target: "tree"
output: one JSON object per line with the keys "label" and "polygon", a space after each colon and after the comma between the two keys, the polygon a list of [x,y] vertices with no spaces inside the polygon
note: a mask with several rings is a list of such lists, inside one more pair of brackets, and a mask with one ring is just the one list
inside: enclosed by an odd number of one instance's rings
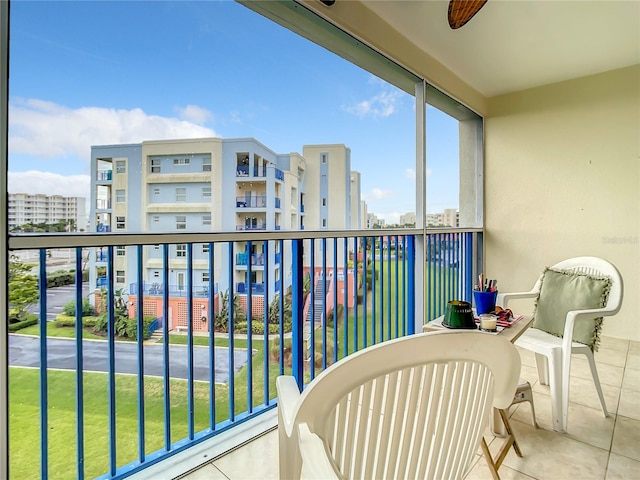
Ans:
{"label": "tree", "polygon": [[28,313],[28,308],[38,302],[39,296],[37,277],[30,273],[32,266],[19,261],[18,258],[12,255],[9,260],[8,290],[9,296],[9,307],[12,312],[10,317],[17,321],[21,321],[25,320]]}

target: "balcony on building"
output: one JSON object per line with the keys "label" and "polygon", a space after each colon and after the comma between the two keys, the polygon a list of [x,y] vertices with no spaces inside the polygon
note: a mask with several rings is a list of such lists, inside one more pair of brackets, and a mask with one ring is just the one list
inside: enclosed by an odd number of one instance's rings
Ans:
{"label": "balcony on building", "polygon": [[[291,26],[327,48],[353,48],[340,52],[366,66],[393,64],[388,77],[423,100],[402,107],[450,108],[460,116],[460,158],[474,158],[459,169],[473,180],[461,186],[461,212],[473,203],[473,226],[393,230],[372,228],[345,232],[318,231],[312,220],[318,200],[301,196],[298,231],[267,232],[267,217],[245,220],[237,191],[229,197],[236,232],[140,232],[109,235],[9,235],[3,256],[35,248],[44,260],[51,248],[71,247],[82,262],[82,248],[104,248],[96,258],[106,272],[96,278],[95,288],[115,295],[123,284],[131,297],[126,306],[137,333],[153,308],[155,340],[117,341],[113,328],[105,339],[106,374],[89,372],[82,365],[82,323],[67,351],[74,364],[60,388],[59,372],[46,366],[49,322],[39,317],[38,360],[20,372],[32,380],[16,386],[17,375],[6,364],[0,424],[15,429],[15,406],[28,415],[19,428],[35,430],[32,444],[19,445],[24,431],[3,433],[11,442],[0,441],[0,478],[11,478],[6,466],[18,461],[36,470],[29,478],[217,478],[279,478],[275,377],[292,373],[295,360],[299,385],[306,385],[331,364],[369,345],[417,333],[424,322],[442,315],[448,299],[469,299],[479,271],[498,279],[506,292],[528,290],[544,267],[569,256],[592,254],[607,258],[621,270],[627,294],[619,315],[605,321],[596,362],[611,416],[601,416],[587,364],[572,359],[569,432],[561,435],[551,429],[549,387],[539,382],[534,356],[521,350],[521,377],[531,382],[539,428],[533,427],[528,403],[508,411],[523,457],[509,451],[499,472],[505,478],[636,478],[640,469],[640,406],[640,339],[637,309],[639,251],[638,85],[640,81],[637,2],[490,2],[459,32],[445,25],[448,2],[364,2],[355,0],[328,7],[321,2],[239,2],[268,17]],[[119,281],[114,252],[120,245],[132,249],[127,258],[134,270],[148,261],[144,249],[155,244],[190,247],[184,258],[184,284],[166,280],[175,264],[159,262],[158,283],[144,279],[127,283]],[[416,190],[406,195],[426,199],[426,182],[434,180],[421,151],[415,172],[395,172],[389,156],[389,172],[412,179]],[[268,175],[252,151],[236,156],[235,183]],[[239,253],[238,244],[267,242],[276,264],[277,268],[254,269],[254,254]],[[147,369],[149,347],[160,350],[165,358],[184,351],[180,378],[171,378],[177,369],[163,363],[157,372]],[[431,132],[408,124],[409,140],[428,150]],[[492,479],[482,455],[476,454],[469,478]],[[198,285],[216,267],[228,287],[208,289]],[[519,76],[520,87],[510,83],[528,64],[548,76],[532,82]],[[503,44],[515,51],[518,64],[500,64]],[[213,264],[190,251],[208,243]],[[64,404],[47,403],[55,388],[68,395]],[[115,299],[103,305],[110,324],[115,324]],[[28,409],[16,401],[31,390],[36,401]],[[94,222],[97,233],[111,233],[109,222]],[[37,286],[42,300],[52,293],[44,280]],[[6,358],[13,335],[6,332],[1,345]],[[427,122],[431,112],[417,109],[416,122]],[[2,41],[0,60],[8,58],[7,42]],[[501,439],[487,433],[492,451]],[[236,306],[246,317],[233,324]],[[522,38],[538,48],[517,48]],[[62,460],[66,470],[48,474]],[[169,333],[169,317],[181,331]],[[555,60],[553,68],[540,63],[547,57]],[[120,376],[121,359],[130,370]],[[0,21],[9,10],[0,3]],[[181,346],[168,341],[179,333]],[[288,319],[285,312],[294,303],[296,309]],[[298,330],[283,332],[288,321]],[[636,30],[628,34],[628,22],[635,22]],[[603,52],[610,63],[601,63],[598,54]],[[426,220],[427,204],[418,204]],[[385,54],[372,58],[369,48]],[[417,74],[421,82],[404,81]],[[76,293],[83,282],[78,271]],[[255,321],[262,333],[251,333]]]}

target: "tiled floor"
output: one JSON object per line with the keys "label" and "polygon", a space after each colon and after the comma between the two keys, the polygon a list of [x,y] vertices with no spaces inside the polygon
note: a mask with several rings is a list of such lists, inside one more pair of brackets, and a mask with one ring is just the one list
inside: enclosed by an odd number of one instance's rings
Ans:
{"label": "tiled floor", "polygon": [[[538,383],[533,354],[521,350],[523,367],[521,376],[532,383],[538,428],[532,427],[529,403],[518,404],[511,412],[511,423],[524,456],[519,459],[511,449],[499,471],[501,479],[580,480],[640,479],[640,342],[628,341],[605,337],[595,357],[610,417],[603,417],[587,363],[582,355],[573,358],[568,434],[559,434],[552,431],[549,388]],[[273,431],[187,475],[186,480],[225,480],[278,479],[278,445],[277,432]],[[476,462],[467,479],[474,480],[492,478],[483,457],[478,454]],[[501,445],[501,438],[487,436],[491,451],[495,452]]]}

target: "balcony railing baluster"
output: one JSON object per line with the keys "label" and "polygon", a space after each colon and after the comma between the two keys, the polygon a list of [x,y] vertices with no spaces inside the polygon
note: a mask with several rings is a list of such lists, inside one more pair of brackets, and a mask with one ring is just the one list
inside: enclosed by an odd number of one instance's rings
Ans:
{"label": "balcony railing baluster", "polygon": [[48,421],[48,398],[47,333],[47,284],[46,265],[47,253],[46,249],[41,249],[39,260],[39,290],[40,294],[39,298],[40,306],[39,326],[40,340],[40,409],[41,461],[41,478],[48,478],[48,432],[49,428]]}

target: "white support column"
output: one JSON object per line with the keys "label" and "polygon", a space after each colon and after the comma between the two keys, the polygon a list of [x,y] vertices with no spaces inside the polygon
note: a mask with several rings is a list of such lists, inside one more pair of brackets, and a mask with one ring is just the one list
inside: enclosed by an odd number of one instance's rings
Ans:
{"label": "white support column", "polygon": [[416,290],[415,301],[415,332],[421,332],[426,315],[426,307],[424,291],[426,278],[425,262],[426,218],[426,198],[427,193],[426,180],[426,98],[426,84],[423,80],[415,84],[416,126],[416,228],[422,229],[422,235],[417,237],[415,243],[415,286]]}

